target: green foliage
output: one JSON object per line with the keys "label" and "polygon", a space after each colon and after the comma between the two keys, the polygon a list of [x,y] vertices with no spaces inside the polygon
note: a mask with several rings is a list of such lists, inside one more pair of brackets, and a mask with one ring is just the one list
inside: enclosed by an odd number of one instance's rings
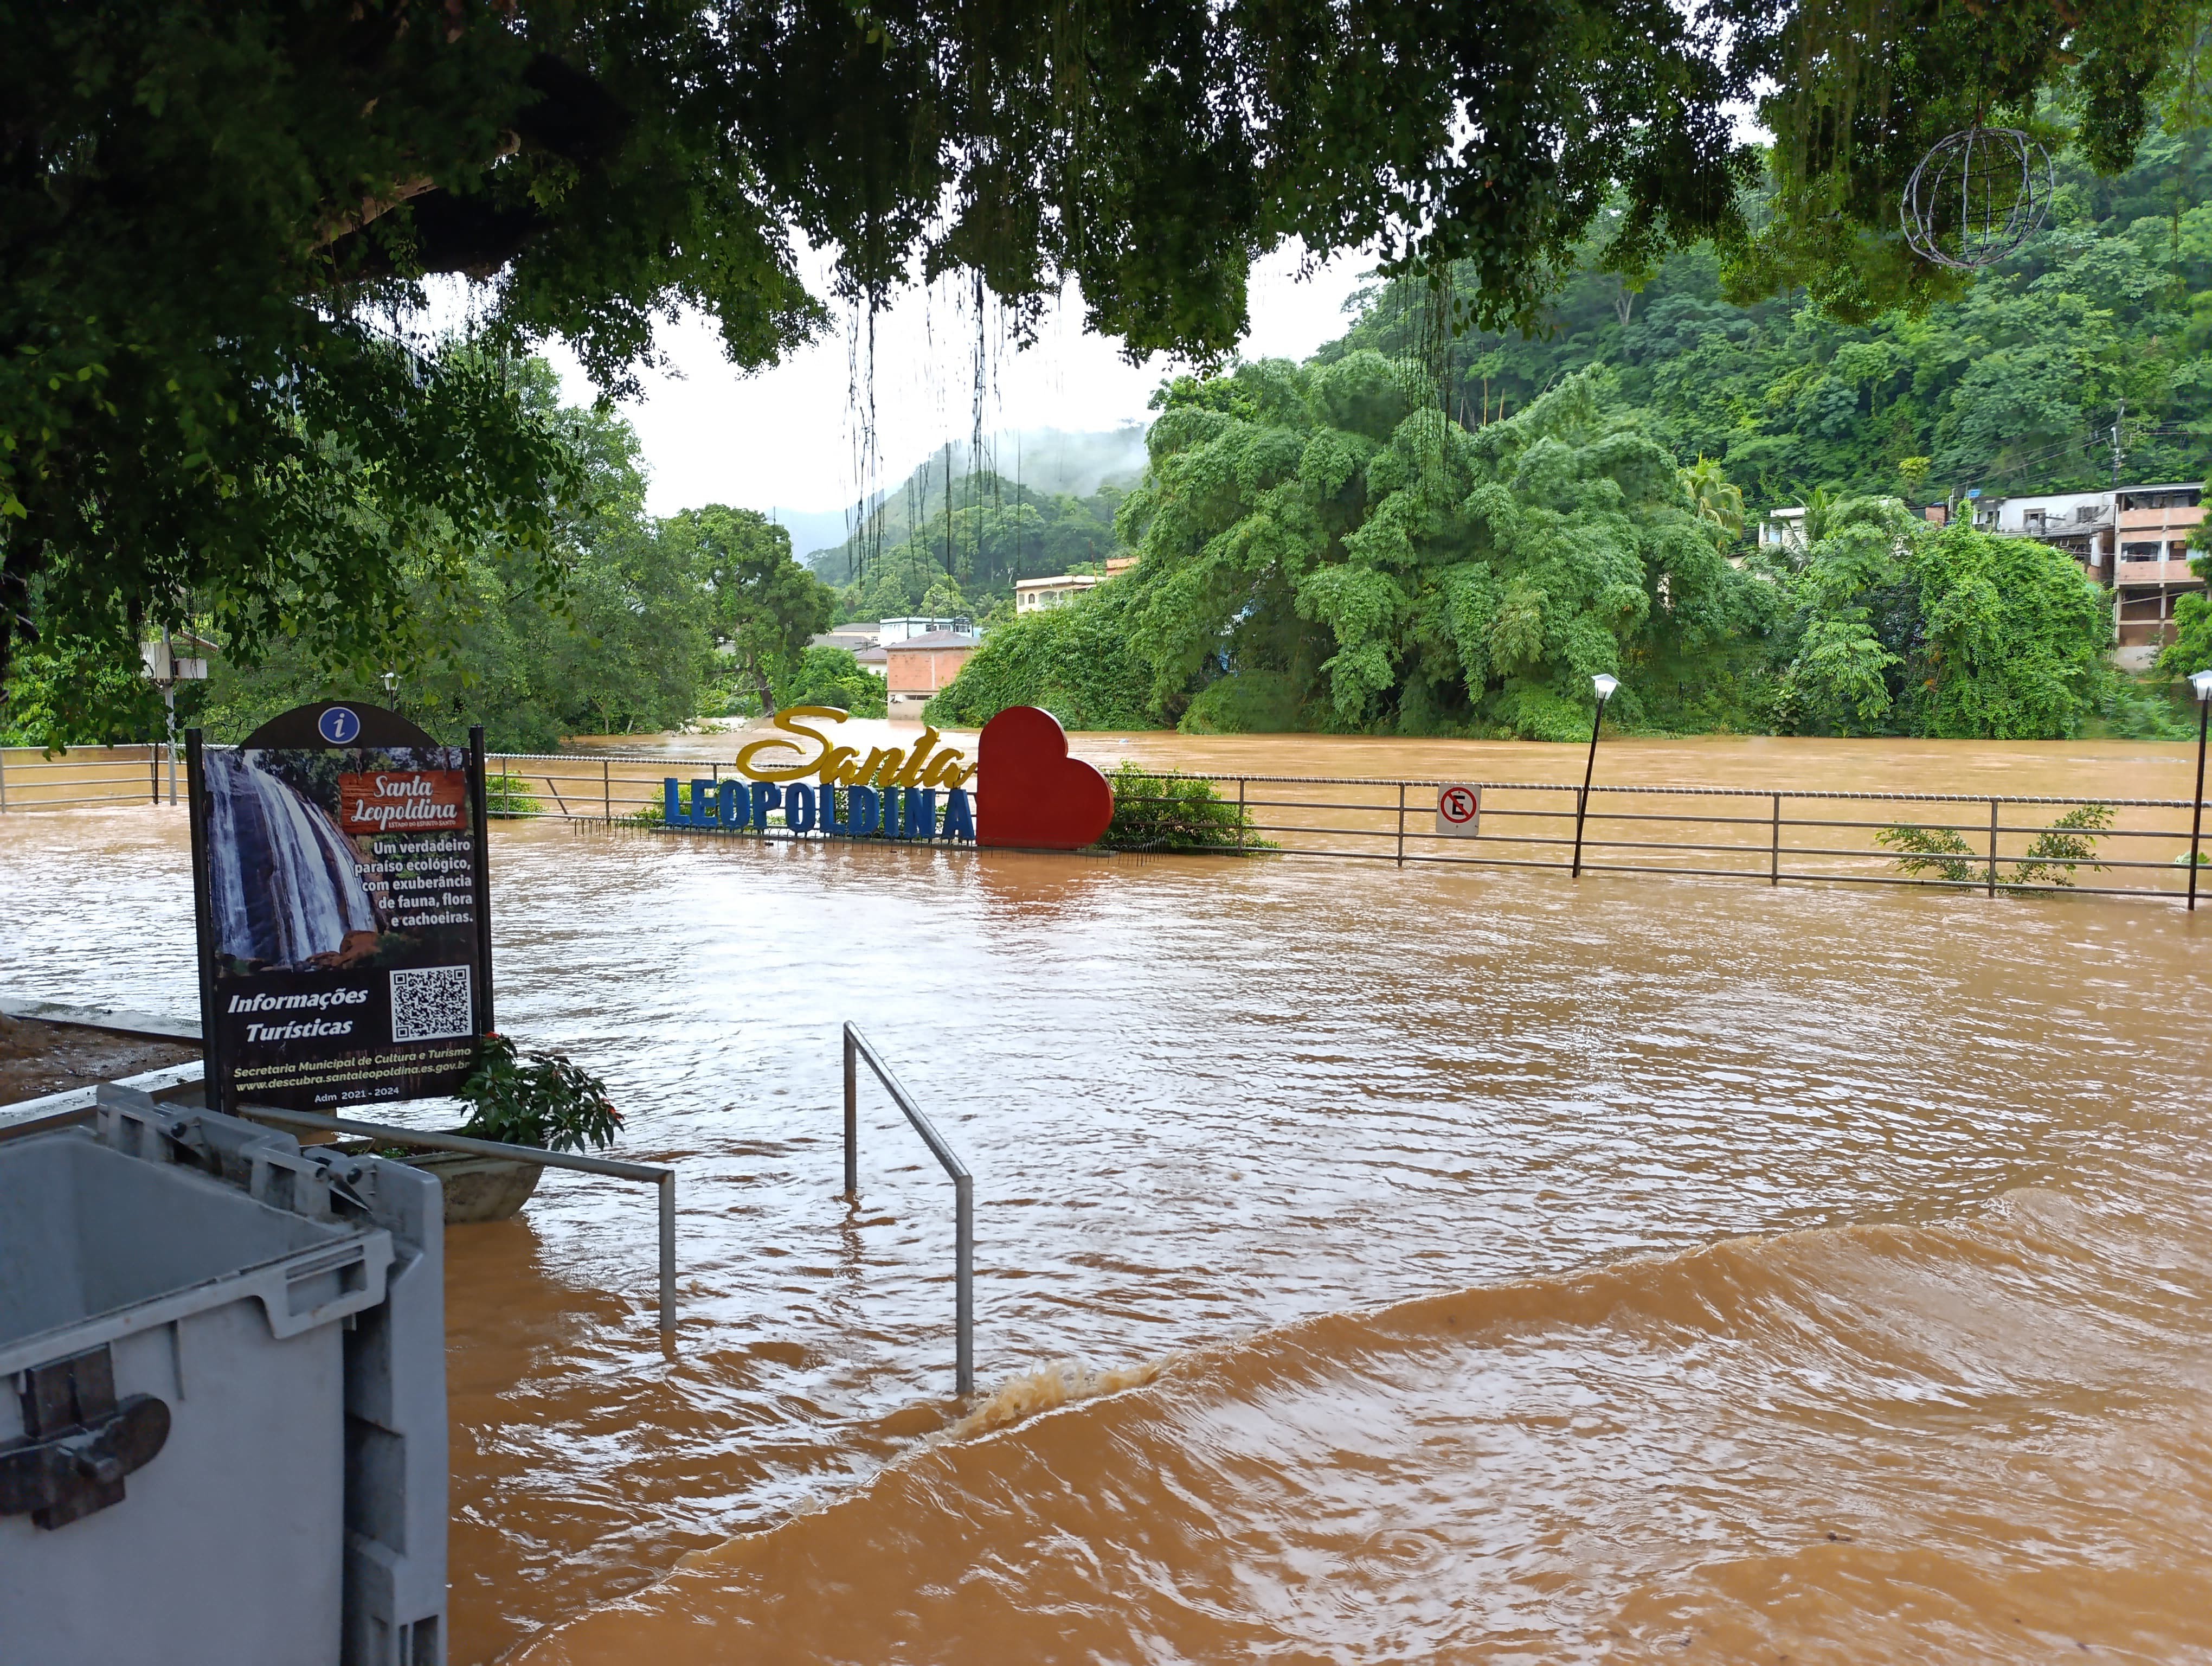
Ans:
{"label": "green foliage", "polygon": [[2108,178],[2092,172],[2084,145],[2053,137],[2060,188],[2050,223],[2019,252],[1972,282],[1929,288],[1924,309],[1877,310],[1848,324],[1824,307],[1820,295],[1791,286],[1729,299],[1725,252],[1710,246],[1680,250],[1632,283],[1606,269],[1594,242],[1568,270],[1538,329],[1437,336],[1430,293],[1419,283],[1386,285],[1329,358],[1370,348],[1414,363],[1455,418],[1477,429],[1524,407],[1569,374],[1601,364],[1614,376],[1613,401],[1682,461],[1710,460],[1756,506],[1806,503],[1822,485],[1841,496],[1906,495],[1917,505],[1979,487],[1988,494],[2092,489],[2112,482],[2111,425],[2124,400],[2125,478],[2140,482],[2203,478],[2212,459],[2212,127],[2150,131],[2133,167]]}
{"label": "green foliage", "polygon": [[1146,667],[1130,653],[1127,604],[1130,578],[1124,576],[1097,588],[1065,606],[1032,612],[994,629],[954,678],[923,709],[924,721],[941,727],[978,727],[1009,705],[1032,705],[1050,711],[1069,729],[1133,729],[1152,727],[1146,700]]}
{"label": "green foliage", "polygon": [[1960,525],[1936,530],[1893,499],[1850,499],[1828,507],[1801,568],[1778,581],[1778,590],[1795,608],[1778,634],[1778,646],[1787,654],[1777,706],[1798,732],[1850,734],[1904,733],[1960,739],[2031,739],[2074,735],[2099,711],[2113,676],[2104,658],[2111,641],[2109,603],[2069,556],[2033,539],[1991,536]]}
{"label": "green foliage", "polygon": [[[57,748],[74,744],[107,745],[149,739],[167,733],[160,692],[142,672],[136,650],[125,660],[117,641],[64,635],[49,622],[34,646],[19,651],[12,662],[6,701],[0,704],[0,745]],[[52,613],[45,599],[55,581],[45,576],[31,586],[27,617],[33,622],[48,622]],[[180,684],[179,701],[180,730],[198,705],[198,690]]]}
{"label": "green foliage", "polygon": [[485,784],[486,814],[492,818],[528,818],[544,813],[544,803],[532,793],[526,777],[503,773],[488,773]]}
{"label": "green foliage", "polygon": [[1299,692],[1286,674],[1256,669],[1224,677],[1206,685],[1193,699],[1176,725],[1183,733],[1199,734],[1289,733],[1300,727]]}
{"label": "green foliage", "polygon": [[1114,793],[1114,814],[1108,830],[1099,840],[1099,848],[1121,851],[1206,851],[1273,849],[1278,847],[1254,834],[1249,812],[1221,797],[1211,781],[1187,776],[1146,772],[1133,763],[1124,763],[1108,777]]}
{"label": "green foliage", "polygon": [[[234,663],[252,665],[278,648],[363,684],[393,660],[431,651],[438,639],[422,617],[424,598],[466,602],[481,574],[495,569],[546,605],[556,605],[570,576],[560,534],[563,516],[591,510],[588,470],[527,368],[459,344],[414,354],[373,336],[356,322],[304,324],[240,363],[195,350],[190,365],[163,365],[136,341],[105,338],[116,319],[92,319],[84,327],[102,339],[61,346],[77,333],[56,325],[46,347],[13,337],[0,300],[0,502],[15,496],[13,520],[0,514],[0,674],[12,692],[29,692],[36,714],[12,714],[10,724],[54,744],[117,733],[145,723],[144,702],[132,681],[142,636],[165,626],[220,635]],[[35,396],[28,429],[22,388],[50,353],[100,372],[68,410]],[[14,644],[43,641],[45,660],[27,668],[33,686],[15,691]]]}
{"label": "green foliage", "polygon": [[775,687],[771,710],[802,704],[833,707],[860,717],[884,717],[887,708],[886,680],[860,665],[852,651],[826,645],[804,648],[791,668]]}
{"label": "green foliage", "polygon": [[[621,818],[626,824],[647,829],[659,828],[664,825],[666,818],[665,788]],[[680,780],[678,786],[678,814],[680,820],[688,822],[691,811],[691,793],[689,780]]]}
{"label": "green foliage", "polygon": [[793,560],[788,532],[757,511],[713,506],[683,513],[661,524],[660,537],[671,542],[711,599],[709,629],[744,690],[758,697],[764,710],[775,708],[775,684],[794,675],[810,637],[828,629],[835,616],[835,595],[817,576]]}
{"label": "green foliage", "polygon": [[1723,15],[1753,22],[1750,39],[1736,46],[1735,63],[1763,83],[1759,114],[1778,141],[1770,155],[1774,188],[1755,228],[1731,249],[1731,287],[1746,296],[1802,285],[1832,316],[1861,320],[1893,305],[1950,296],[1963,286],[1960,275],[1919,262],[1891,222],[1906,177],[1939,137],[1975,125],[2051,128],[2042,94],[2064,62],[2071,128],[2085,159],[2104,173],[2126,167],[2149,115],[2151,90],[2172,52],[2197,26],[2196,9],[2183,0],[2095,0],[2069,5],[2045,3],[1984,7],[1918,3],[1887,13],[1893,32],[1869,32],[1862,14],[1835,8],[1783,15],[1747,3],[1725,6]]}
{"label": "green foliage", "polygon": [[[767,364],[823,321],[798,276],[791,232],[836,253],[835,293],[874,302],[915,271],[966,273],[1007,302],[1023,330],[1074,279],[1096,329],[1144,352],[1224,355],[1244,331],[1249,258],[1294,234],[1316,253],[1379,246],[1389,271],[1464,274],[1455,301],[1480,324],[1526,320],[1593,231],[1593,264],[1638,285],[1673,246],[1714,234],[1738,253],[1741,283],[1808,282],[1840,312],[1933,291],[1898,250],[1894,187],[1918,150],[1987,97],[2002,114],[2063,86],[2098,167],[2124,164],[2182,14],[2177,0],[2018,0],[1824,11],[1729,0],[1709,15],[1654,0],[1567,0],[1468,19],[1454,8],[1168,0],[1130,11],[1069,6],[630,6],[560,0],[310,9],[285,1],[92,0],[12,9],[0,99],[0,681],[42,573],[54,635],[127,658],[138,629],[210,618],[245,666],[279,642],[368,674],[390,657],[433,570],[471,593],[476,559],[512,556],[556,591],[556,518],[574,490],[568,459],[510,385],[516,349],[558,336],[609,392],[632,392],[659,319],[693,306],[714,317],[733,363]],[[373,323],[420,301],[419,278],[444,272],[478,282],[481,347],[404,353]],[[1741,207],[1757,158],[1733,136],[1741,102],[1768,88],[1782,189],[1754,234]],[[1384,671],[1361,638],[1331,673],[1343,700],[1374,704]],[[61,720],[99,727],[96,687],[67,694]]]}
{"label": "green foliage", "polygon": [[[276,711],[332,696],[383,703],[382,670],[398,672],[397,699],[410,718],[453,738],[480,721],[495,751],[552,751],[570,735],[676,729],[728,702],[715,685],[729,678],[751,701],[799,679],[840,688],[880,715],[881,686],[839,651],[808,659],[807,636],[827,626],[833,603],[829,587],[789,557],[787,534],[756,512],[710,506],[658,522],[644,514],[645,483],[635,433],[606,411],[559,408],[550,368],[535,363],[526,378],[530,401],[583,469],[585,508],[560,515],[552,543],[567,578],[559,593],[548,593],[530,563],[495,551],[471,553],[453,569],[434,563],[409,573],[409,628],[390,658],[368,668],[315,657],[303,642],[288,657],[252,665],[234,645],[215,660],[204,689],[179,688],[180,721],[201,721],[218,740],[236,740]],[[140,737],[158,732],[158,705],[141,678],[133,722]],[[29,711],[56,711],[34,680],[18,678]],[[94,739],[80,726],[64,738]]]}
{"label": "green foliage", "polygon": [[[1692,686],[1703,695],[1728,681],[1731,641],[1757,633],[1770,602],[1766,589],[1729,569],[1672,456],[1609,410],[1598,377],[1571,376],[1527,410],[1473,435],[1421,403],[1401,368],[1369,350],[1297,368],[1279,361],[1243,367],[1227,379],[1187,379],[1164,392],[1150,439],[1153,471],[1122,510],[1121,525],[1143,556],[1126,579],[1132,650],[1150,667],[1149,705],[1159,718],[1178,716],[1216,678],[1267,692],[1273,712],[1306,710],[1322,726],[1341,730],[1549,736],[1588,731],[1592,674],[1625,674],[1616,721],[1663,723]],[[1225,693],[1197,708],[1201,727],[1235,710]]]}
{"label": "green foliage", "polygon": [[817,568],[848,575],[838,600],[841,618],[868,620],[902,617],[981,617],[1000,602],[1012,602],[1017,580],[1095,569],[1119,548],[1114,528],[1115,515],[1126,493],[1109,483],[1087,497],[1042,493],[985,470],[951,481],[950,502],[930,489],[933,475],[926,465],[886,502],[874,523],[839,549],[817,557]]}
{"label": "green foliage", "polygon": [[[2174,679],[2185,678],[2212,666],[2212,599],[2204,590],[2182,595],[2173,603],[2175,640],[2162,651],[2158,662],[2159,670]],[[2212,584],[2212,552],[2197,554],[2191,562],[2191,573]],[[2212,527],[2200,526],[2191,541],[2203,551],[2207,537],[2212,535]]]}
{"label": "green foliage", "polygon": [[1895,864],[1901,873],[1910,876],[1936,875],[1945,881],[1956,884],[1986,884],[1990,870],[1985,862],[1978,866],[1971,859],[1972,848],[1959,831],[1953,828],[1896,824],[1875,834],[1875,842],[1901,853]]}
{"label": "green foliage", "polygon": [[1998,874],[1985,857],[1976,859],[1972,848],[1956,828],[1895,825],[1875,833],[1875,842],[1899,853],[1895,864],[1901,873],[1911,876],[1934,875],[1948,883],[1959,885],[2073,887],[2075,873],[2085,864],[2096,872],[2106,871],[2096,860],[2098,837],[2112,825],[2116,814],[2112,806],[2091,801],[2063,813],[2032,841],[2024,858]]}
{"label": "green foliage", "polygon": [[2112,827],[2116,813],[2111,806],[2101,803],[2085,803],[2059,817],[2029,844],[2026,860],[2015,866],[2011,882],[2021,885],[2045,883],[2060,887],[2072,887],[2076,868],[2086,863],[2093,872],[2106,872],[2106,865],[2095,861],[2098,836]]}
{"label": "green foliage", "polygon": [[465,1136],[558,1152],[605,1148],[614,1143],[624,1120],[607,1096],[604,1082],[558,1053],[535,1053],[525,1062],[512,1040],[495,1031],[480,1039],[471,1071],[457,1097],[470,1108],[470,1116],[459,1132]]}
{"label": "green foliage", "polygon": [[363,667],[317,657],[303,641],[285,657],[253,664],[234,643],[210,666],[210,679],[189,708],[217,740],[237,740],[272,714],[318,697],[353,697],[383,703],[382,670],[398,672],[397,699],[410,719],[454,739],[480,721],[494,750],[552,751],[569,734],[659,731],[679,727],[701,713],[718,668],[714,633],[726,596],[689,531],[678,535],[644,514],[644,482],[635,432],[611,413],[559,408],[550,368],[533,365],[526,380],[532,405],[583,468],[587,508],[562,514],[552,540],[567,578],[561,593],[548,594],[531,563],[498,551],[471,552],[454,569],[431,562],[407,574],[408,630],[388,660]]}

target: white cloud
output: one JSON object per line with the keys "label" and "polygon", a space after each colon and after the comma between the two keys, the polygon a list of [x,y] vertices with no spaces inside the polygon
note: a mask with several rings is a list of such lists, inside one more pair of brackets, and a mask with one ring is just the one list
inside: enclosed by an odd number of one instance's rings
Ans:
{"label": "white cloud", "polygon": [[[746,377],[726,362],[711,322],[694,314],[662,328],[659,343],[677,374],[647,375],[642,398],[622,407],[638,431],[652,477],[647,504],[659,515],[712,502],[769,510],[827,511],[854,502],[868,484],[896,483],[933,449],[967,439],[974,429],[977,332],[967,299],[940,285],[933,293],[908,292],[876,320],[874,360],[875,468],[863,480],[860,416],[848,331],[836,331],[778,367]],[[1031,349],[1014,351],[994,309],[986,307],[984,429],[1109,430],[1146,417],[1150,394],[1176,367],[1160,356],[1132,367],[1115,343],[1084,331],[1079,299],[1072,293],[1042,320]],[[1296,275],[1302,252],[1291,246],[1255,268],[1246,356],[1304,357],[1346,327],[1342,307],[1370,264],[1358,255],[1338,258],[1302,282]],[[571,355],[550,351],[571,401],[586,401],[594,392]]]}

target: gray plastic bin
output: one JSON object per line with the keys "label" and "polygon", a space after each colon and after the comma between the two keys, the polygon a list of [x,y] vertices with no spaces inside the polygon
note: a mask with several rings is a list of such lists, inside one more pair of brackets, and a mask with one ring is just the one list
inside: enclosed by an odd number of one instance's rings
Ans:
{"label": "gray plastic bin", "polygon": [[103,1087],[97,1132],[75,1128],[0,1144],[0,1662],[57,1666],[443,1666],[446,1453],[441,1195],[435,1180],[403,1164],[323,1153],[252,1123]]}

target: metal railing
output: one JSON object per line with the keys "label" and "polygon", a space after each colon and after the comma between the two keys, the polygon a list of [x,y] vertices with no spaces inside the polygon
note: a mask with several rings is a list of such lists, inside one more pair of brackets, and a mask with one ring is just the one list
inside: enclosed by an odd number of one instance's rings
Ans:
{"label": "metal railing", "polygon": [[[664,1337],[672,1337],[676,1329],[676,1174],[672,1168],[599,1158],[268,1107],[245,1104],[237,1112],[246,1119],[369,1138],[387,1145],[456,1152],[594,1174],[656,1185],[659,1207],[659,1329]],[[0,1107],[0,1141],[46,1132],[90,1120],[96,1113],[96,1084]],[[203,1080],[204,1062],[195,1061],[124,1079],[113,1084],[157,1096]]]}
{"label": "metal railing", "polygon": [[[1761,787],[1592,787],[1585,802],[1578,784],[1184,774],[1150,772],[1160,782],[1202,781],[1219,793],[1229,831],[1203,842],[1210,851],[1361,860],[1394,865],[1574,870],[1576,806],[1586,807],[1582,867],[1595,873],[1674,874],[1780,884],[1888,885],[1996,893],[2075,893],[2186,900],[2191,804],[2190,800],[1852,791]],[[726,761],[641,753],[489,754],[493,817],[659,828],[666,777],[721,781],[738,772]],[[37,800],[27,799],[21,763],[8,765],[8,807],[35,808],[143,798],[161,749],[117,748],[150,773],[105,778],[119,791],[99,801],[74,790],[80,778],[39,778]],[[2111,826],[2072,831],[2105,854],[2068,864],[2037,852],[2037,842],[2069,831],[2025,819],[2030,812],[2100,805],[2113,812]],[[1437,793],[1464,784],[1485,795],[1479,835],[1455,838],[1433,830]],[[771,827],[714,830],[720,837],[847,842],[849,836]],[[1881,836],[1912,829],[1966,847],[1931,854],[1885,846]],[[1194,848],[1170,839],[1158,848],[1168,854]],[[2120,883],[2089,883],[2100,872]]]}
{"label": "metal railing", "polygon": [[[2190,800],[2032,796],[1743,787],[1596,785],[1589,789],[1580,847],[1584,873],[1681,875],[1782,883],[1888,885],[1984,893],[2081,894],[2185,899],[2194,806]],[[1203,780],[1236,807],[1233,830],[1212,829],[1194,848],[1229,854],[1268,854],[1416,865],[1573,871],[1583,790],[1578,783],[1390,781],[1363,778],[1181,775],[1160,771],[1161,782]],[[1434,826],[1439,793],[1464,785],[1483,795],[1478,831],[1450,835]],[[2103,825],[2069,826],[2023,819],[2037,810],[2101,812]],[[2132,882],[2100,885],[2088,878],[2104,871]],[[1172,803],[1165,788],[1150,802]],[[1124,791],[1123,802],[1148,801]]]}
{"label": "metal railing", "polygon": [[162,765],[170,751],[163,743],[73,748],[69,752],[51,757],[35,747],[0,748],[0,812],[73,807],[98,804],[161,803],[163,796]]}
{"label": "metal railing", "polygon": [[858,1201],[858,1063],[864,1060],[954,1183],[956,1192],[957,1394],[965,1398],[974,1393],[973,1181],[969,1169],[856,1025],[848,1021],[842,1027],[844,1109],[845,1197]]}
{"label": "metal railing", "polygon": [[244,1118],[369,1138],[384,1144],[453,1152],[538,1164],[654,1185],[658,1190],[659,1329],[665,1337],[676,1332],[676,1177],[673,1169],[434,1132],[249,1104],[238,1107],[238,1114]]}

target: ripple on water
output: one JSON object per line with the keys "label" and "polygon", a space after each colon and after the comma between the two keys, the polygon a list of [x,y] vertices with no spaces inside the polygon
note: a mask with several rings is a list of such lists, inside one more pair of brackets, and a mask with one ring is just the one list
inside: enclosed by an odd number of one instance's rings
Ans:
{"label": "ripple on water", "polygon": [[[2166,1225],[2102,1228],[2011,1276],[1957,1260],[1974,1219],[2030,1188],[2096,1206],[2203,1211],[2209,1187],[2191,1138],[2206,981],[2191,922],[2170,909],[1607,879],[781,847],[769,849],[539,826],[494,835],[502,1027],[575,1053],[612,1082],[631,1116],[623,1152],[681,1166],[684,1335],[672,1360],[653,1331],[650,1201],[617,1182],[550,1177],[524,1220],[455,1232],[450,1275],[456,1661],[486,1659],[536,1630],[825,1499],[884,1498],[922,1485],[944,1511],[975,1511],[967,1527],[926,1512],[852,1529],[995,1549],[975,1579],[999,1591],[1060,1591],[1089,1653],[1113,1655],[1120,1625],[1182,1642],[1130,1659],[1287,1646],[1333,1658],[1496,1652],[1505,1638],[1597,1637],[1658,1648],[1680,1614],[1742,1643],[1804,1591],[1804,1614],[1837,1615],[1966,1520],[1946,1589],[1964,1614],[2014,1565],[2061,1570],[2023,1622],[2148,1567],[2196,1517],[2142,1503],[2179,1453],[2049,1313],[2101,1337],[2112,1359],[2201,1370],[2201,1257]],[[11,990],[188,1011],[191,988],[180,824],[145,815],[11,817],[0,827],[0,984]],[[853,1491],[948,1420],[951,1321],[950,1189],[878,1094],[864,1110],[863,1206],[849,1211],[839,1184],[837,1024],[863,1022],[978,1172],[979,1374],[987,1384],[1064,1361],[1112,1371],[1201,1351],[1157,1384],[912,1460],[866,1495]],[[1692,1284],[1678,1289],[1680,1334],[1552,1315],[1547,1341],[1407,1341],[1384,1321],[1320,1316],[1765,1235],[1850,1228],[1753,1332],[1727,1318],[1750,1311]],[[1013,1480],[961,1468],[993,1442],[1098,1481],[1117,1510],[1034,1523]],[[1881,1341],[1871,1289],[1986,1311],[2049,1360],[2040,1375],[2008,1358],[1985,1326]],[[1140,1603],[1121,1620],[1077,1579],[1085,1555],[1208,1620],[1182,1633]],[[1237,1385],[1236,1357],[1205,1352],[1287,1325],[1324,1363]],[[2151,1525],[2066,1513],[2100,1450],[2128,1467],[2109,1493]],[[1875,1552],[1786,1540],[1779,1523],[1890,1520]],[[2023,1471],[2032,1430],[2066,1435],[2040,1481]],[[1566,1462],[1534,1426],[1606,1438]],[[1159,1554],[1085,1536],[1139,1520]],[[1500,1507],[1525,1550],[1462,1517]],[[993,1533],[1042,1535],[1058,1572]],[[1899,1631],[1893,1654],[1933,1647],[1939,1631]]]}

